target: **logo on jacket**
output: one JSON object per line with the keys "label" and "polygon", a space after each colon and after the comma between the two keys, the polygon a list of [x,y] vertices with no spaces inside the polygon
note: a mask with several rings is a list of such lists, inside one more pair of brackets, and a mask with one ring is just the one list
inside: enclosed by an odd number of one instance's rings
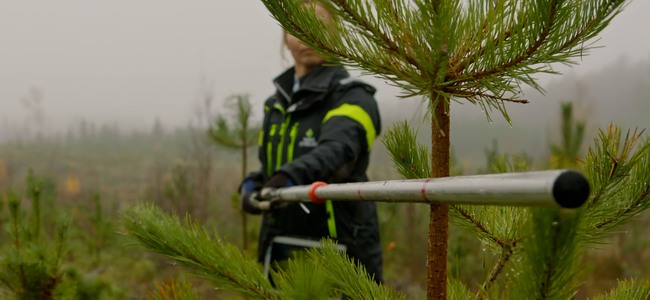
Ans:
{"label": "logo on jacket", "polygon": [[306,131],[305,135],[299,143],[299,147],[303,147],[312,148],[317,146],[318,144],[315,137],[314,138],[314,133],[312,129],[311,128]]}

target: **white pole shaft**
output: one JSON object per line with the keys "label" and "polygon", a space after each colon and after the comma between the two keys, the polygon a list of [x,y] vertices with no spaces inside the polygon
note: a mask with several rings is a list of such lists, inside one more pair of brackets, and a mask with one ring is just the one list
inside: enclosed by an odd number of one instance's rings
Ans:
{"label": "white pole shaft", "polygon": [[[583,175],[575,171],[561,170],[513,173],[467,176],[460,176],[430,179],[380,181],[323,185],[314,189],[313,193],[317,198],[344,201],[410,202],[415,203],[435,203],[481,205],[520,206],[537,206],[574,208],[580,206],[586,201],[589,194],[589,185]],[[297,186],[276,190],[271,201],[310,201],[311,186]]]}

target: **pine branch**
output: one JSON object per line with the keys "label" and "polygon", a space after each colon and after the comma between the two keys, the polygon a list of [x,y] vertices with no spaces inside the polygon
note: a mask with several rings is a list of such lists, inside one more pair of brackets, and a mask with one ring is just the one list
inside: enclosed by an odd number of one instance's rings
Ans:
{"label": "pine branch", "polygon": [[[397,4],[393,1],[386,1],[390,13],[387,17],[392,18],[395,22],[394,24],[389,22],[389,25],[392,25],[392,33],[395,37],[396,35],[396,39],[405,45],[401,47],[399,46],[395,49],[404,51],[404,56],[411,64],[418,69],[420,69],[414,59],[415,55],[413,52],[415,38],[412,33],[412,32],[408,30],[403,30],[409,26],[403,19],[402,15],[407,14],[409,10],[401,5],[399,11],[395,4]],[[402,2],[397,2],[399,6]]]}
{"label": "pine branch", "polygon": [[176,280],[175,279],[162,283],[156,284],[156,291],[148,293],[146,300],[179,300],[181,299],[186,300],[201,300],[202,298],[193,288],[190,282],[184,279],[182,280]]}
{"label": "pine branch", "polygon": [[[490,207],[484,208],[475,208],[467,206],[460,206],[454,205],[450,207],[453,213],[455,223],[475,235],[486,245],[490,246],[495,253],[499,253],[499,259],[491,269],[491,272],[482,285],[477,297],[487,297],[487,292],[494,284],[499,277],[503,272],[504,268],[516,250],[520,245],[523,237],[518,227],[522,225],[526,219],[519,219],[519,216],[525,215],[522,210],[510,208],[503,212],[503,208]],[[476,216],[466,209],[477,210],[483,210],[482,214]],[[502,214],[493,213],[501,210]]]}
{"label": "pine branch", "polygon": [[599,181],[595,183],[599,188],[598,193],[594,196],[592,200],[587,202],[587,207],[592,207],[598,205],[608,189],[614,186],[626,177],[627,173],[633,164],[628,162],[628,158],[632,149],[634,149],[643,131],[638,134],[636,129],[630,138],[629,129],[621,149],[620,132],[620,128],[610,123],[609,129],[607,135],[600,129],[600,139],[595,146],[595,149],[588,152],[588,160],[593,160],[592,164],[599,166],[605,166],[598,163],[605,157],[610,161],[607,172],[601,168],[600,173],[595,178]]}
{"label": "pine branch", "polygon": [[530,102],[525,99],[514,99],[514,98],[490,94],[484,92],[477,88],[479,91],[474,91],[471,89],[466,89],[468,90],[463,89],[445,88],[444,91],[450,94],[459,95],[464,98],[472,102],[480,102],[481,99],[488,99],[496,101],[502,101],[516,103],[525,104]]}
{"label": "pine branch", "polygon": [[510,260],[513,254],[513,250],[516,246],[517,242],[515,241],[510,245],[504,245],[498,260],[493,267],[491,272],[487,279],[481,286],[476,296],[477,299],[485,299],[487,296],[487,292],[494,284],[499,276],[502,272],[505,266]]}
{"label": "pine branch", "polygon": [[[480,47],[473,54],[471,51],[471,47],[464,47],[450,62],[451,77],[458,77],[466,68],[475,63],[476,59],[484,56],[489,48],[484,45]],[[517,28],[525,28],[528,23],[528,20],[523,20],[522,24],[515,24],[507,29],[503,34],[493,38],[491,43],[486,44],[489,45],[493,45],[497,47],[502,43],[507,42],[513,36],[514,32]],[[486,16],[483,16],[479,32],[484,33],[489,30],[488,21],[493,19]],[[504,1],[495,1],[492,11],[496,11],[496,19],[500,19],[499,16],[502,11],[497,9],[500,7],[503,9]],[[477,40],[479,37],[476,33],[471,40]],[[512,9],[513,13],[516,10]]]}
{"label": "pine branch", "polygon": [[[287,22],[283,24],[287,31],[312,47],[331,61],[343,60],[349,62],[355,62],[363,68],[372,70],[379,73],[391,73],[395,70],[384,65],[385,66],[377,66],[366,56],[358,54],[357,52],[351,51],[352,47],[339,47],[343,49],[338,49],[329,42],[333,37],[327,35],[327,32],[315,32],[328,25],[315,16],[313,11],[311,11],[303,5],[303,1],[286,2],[282,3],[272,0],[262,0],[266,6],[274,16],[286,15],[294,17],[285,19],[277,19],[281,22]],[[337,24],[333,22],[332,26],[336,28]],[[339,27],[337,31],[343,31]],[[350,40],[347,42],[354,42],[354,40]]]}
{"label": "pine branch", "polygon": [[[558,243],[559,241],[558,236],[560,232],[559,226],[555,226],[551,239],[552,248],[547,255],[548,258],[545,263],[543,277],[542,276],[541,286],[539,290],[540,298],[545,299],[549,298],[554,283],[553,276],[556,271],[556,269],[561,267],[556,259],[558,255],[559,247]],[[560,221],[556,219],[555,223]]]}
{"label": "pine branch", "polygon": [[650,138],[639,144],[642,131],[628,132],[622,142],[621,131],[618,127],[611,125],[607,133],[601,130],[600,138],[588,152],[583,169],[592,186],[596,191],[584,207],[584,217],[580,224],[580,236],[588,242],[596,242],[617,227],[629,221],[635,216],[650,207],[650,152]]}
{"label": "pine branch", "polygon": [[643,190],[636,199],[632,201],[630,205],[622,210],[619,211],[614,215],[608,219],[602,221],[594,226],[597,229],[603,229],[607,227],[611,227],[615,224],[620,224],[621,220],[625,220],[631,216],[640,213],[639,208],[645,204],[646,208],[648,205],[646,201],[650,192],[650,183],[648,183]]}
{"label": "pine branch", "polygon": [[472,294],[470,290],[459,280],[455,278],[449,278],[447,286],[448,291],[447,294],[447,299],[452,300],[462,300],[473,299]]}
{"label": "pine branch", "polygon": [[219,287],[239,291],[248,295],[265,299],[279,299],[278,291],[274,290],[264,275],[260,265],[256,261],[244,257],[242,253],[235,247],[224,242],[217,236],[213,238],[197,224],[186,218],[185,225],[182,225],[177,217],[168,215],[152,205],[140,205],[127,210],[123,216],[126,233],[150,250],[164,255],[177,261],[199,276],[211,281]]}
{"label": "pine branch", "polygon": [[318,266],[322,266],[327,277],[341,292],[352,299],[365,299],[369,300],[376,299],[404,299],[404,295],[394,291],[383,285],[377,285],[366,271],[364,267],[339,251],[335,246],[334,242],[330,240],[324,240],[324,246],[307,250],[307,256],[309,261]]}
{"label": "pine branch", "polygon": [[516,67],[530,60],[537,52],[546,41],[550,33],[558,10],[559,0],[553,0],[549,7],[550,14],[549,19],[545,21],[544,26],[538,35],[536,40],[521,54],[498,65],[486,70],[482,70],[478,72],[464,76],[464,78],[454,83],[456,84],[460,84],[465,82],[478,81],[483,78],[507,71],[512,68]]}
{"label": "pine branch", "polygon": [[516,275],[511,278],[511,285],[512,289],[507,296],[508,299],[569,299],[574,296],[577,291],[579,283],[575,281],[574,277],[584,271],[577,268],[579,261],[579,242],[576,238],[577,228],[581,215],[562,211],[558,209],[537,208],[530,211],[532,215],[525,234],[522,260],[516,264],[517,270],[513,271]]}
{"label": "pine branch", "polygon": [[[575,7],[568,2],[555,3],[556,10],[554,16],[558,16],[553,23],[547,23],[546,29],[542,31],[535,42],[529,43],[526,49],[513,59],[502,61],[502,57],[507,57],[507,50],[519,50],[517,43],[520,39],[511,39],[513,30],[519,32],[520,37],[528,35],[533,31],[527,31],[528,26],[542,22],[531,22],[526,18],[522,17],[523,21],[519,24],[514,24],[502,33],[496,34],[490,42],[485,42],[476,46],[461,46],[450,62],[449,80],[442,86],[455,86],[456,90],[473,89],[477,80],[484,90],[491,90],[487,95],[495,92],[485,86],[498,86],[500,90],[516,93],[520,88],[507,82],[506,78],[510,78],[528,85],[543,92],[543,88],[536,83],[536,80],[528,75],[536,72],[555,73],[547,64],[554,62],[573,64],[569,59],[582,55],[590,47],[579,43],[590,40],[607,25],[613,17],[621,11],[625,0],[620,0],[592,5],[581,3]],[[485,101],[489,105],[494,99],[482,95],[474,100],[461,96],[469,101]],[[529,9],[526,2],[517,14],[522,15]],[[503,116],[509,120],[506,110],[500,110]],[[470,65],[475,65],[474,70],[466,72]],[[500,19],[500,11],[494,14],[496,19]],[[467,53],[472,49],[478,49],[476,53]],[[533,5],[542,1],[528,2]],[[496,62],[490,64],[490,57]],[[483,63],[477,64],[479,57]],[[541,11],[545,11],[547,7],[542,7]],[[503,27],[502,23],[497,23],[499,27]],[[507,15],[501,18],[508,19]],[[490,53],[486,49],[491,49]]]}
{"label": "pine branch", "polygon": [[457,205],[451,205],[450,208],[454,211],[458,213],[463,218],[456,218],[456,220],[460,220],[463,223],[468,223],[482,236],[487,240],[492,242],[502,248],[506,248],[506,242],[496,236],[486,228],[486,225],[481,222],[461,206]]}
{"label": "pine branch", "polygon": [[252,113],[252,107],[247,94],[235,94],[227,98],[226,106],[231,110],[234,115],[234,125],[232,129],[225,116],[219,115],[215,118],[214,123],[208,129],[208,133],[214,142],[222,146],[233,149],[247,148],[254,145],[256,138],[254,132],[259,130],[258,126],[251,128],[249,123]]}
{"label": "pine branch", "polygon": [[[362,10],[358,9],[359,5],[355,8],[351,7],[349,2],[345,0],[333,0],[334,3],[338,3],[345,15],[349,16],[348,20],[350,20],[354,25],[358,25],[362,30],[357,31],[368,39],[377,41],[377,45],[380,45],[382,48],[395,55],[402,58],[417,69],[421,69],[417,60],[416,60],[405,51],[401,51],[404,47],[399,45],[377,26],[375,24],[371,24],[369,20],[364,17],[372,15],[368,13],[364,14],[361,14]],[[389,4],[392,9],[394,4]]]}
{"label": "pine branch", "polygon": [[355,299],[403,299],[403,295],[393,291],[386,287],[377,285],[360,264],[356,264],[349,257],[338,250],[332,241],[324,241],[323,247],[306,250],[303,256],[292,257],[279,271],[272,271],[272,276],[278,289],[274,289],[264,275],[260,264],[251,259],[245,258],[237,248],[226,243],[216,236],[212,238],[198,225],[187,218],[183,226],[176,216],[169,216],[156,207],[149,205],[139,205],[124,212],[124,221],[126,233],[150,250],[164,255],[178,262],[197,275],[214,283],[217,287],[241,292],[256,298],[271,299],[296,299],[300,298],[319,299],[328,299],[336,294],[331,291],[336,290]]}
{"label": "pine branch", "polygon": [[411,129],[408,123],[404,121],[397,123],[383,135],[382,141],[391,155],[392,160],[398,173],[406,179],[427,178],[431,178],[430,161],[428,151],[425,147],[417,144],[417,133]]}
{"label": "pine branch", "polygon": [[220,145],[230,148],[240,148],[241,145],[236,139],[233,135],[226,121],[222,116],[218,116],[215,122],[216,126],[208,128],[208,132],[211,138]]}
{"label": "pine branch", "polygon": [[526,100],[516,98],[524,83],[540,91],[544,90],[531,75],[538,72],[555,73],[548,64],[558,62],[572,65],[572,58],[581,56],[590,48],[583,43],[593,38],[622,10],[626,0],[597,0],[576,2],[555,0],[521,2],[493,1],[483,7],[480,1],[470,1],[467,9],[457,1],[414,1],[415,6],[396,1],[334,0],[330,5],[337,16],[343,17],[348,23],[333,22],[330,27],[310,13],[301,1],[262,1],[284,28],[333,62],[356,66],[386,79],[404,90],[404,97],[419,95],[438,95],[446,99],[461,98],[482,106],[495,108],[508,120],[507,110],[499,104],[506,102],[522,103]]}
{"label": "pine branch", "polygon": [[[325,265],[320,264],[308,257],[303,253],[296,253],[292,258],[280,264],[281,268],[278,270],[272,270],[272,277],[278,290],[282,291],[282,295],[283,299],[297,299],[326,300],[336,297],[333,284],[329,279],[325,270]],[[346,275],[353,277],[352,273]]]}

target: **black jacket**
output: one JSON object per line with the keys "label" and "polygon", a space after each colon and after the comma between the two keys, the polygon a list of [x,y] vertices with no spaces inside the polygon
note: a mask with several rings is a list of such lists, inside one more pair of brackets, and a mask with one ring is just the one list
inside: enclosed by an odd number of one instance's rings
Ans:
{"label": "black jacket", "polygon": [[[371,148],[381,129],[379,111],[374,97],[375,89],[369,85],[354,79],[341,67],[323,66],[300,78],[300,88],[293,94],[294,74],[293,67],[274,79],[277,92],[265,102],[263,125],[259,141],[259,157],[262,167],[261,171],[250,175],[262,183],[277,172],[283,172],[297,185],[307,185],[317,181],[335,183],[368,181],[366,173]],[[375,203],[367,202],[329,201],[322,205],[303,203],[310,210],[309,214],[296,203],[264,214],[260,236],[258,257],[261,261],[270,240],[277,235],[283,235],[308,238],[316,240],[329,236],[346,245],[350,256],[359,260],[379,282],[382,277],[382,259]]]}

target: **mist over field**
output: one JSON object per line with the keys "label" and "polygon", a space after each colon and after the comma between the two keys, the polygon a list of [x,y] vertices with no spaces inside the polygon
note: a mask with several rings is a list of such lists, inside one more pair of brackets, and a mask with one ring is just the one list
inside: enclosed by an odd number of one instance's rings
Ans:
{"label": "mist over field", "polygon": [[[208,118],[223,110],[223,102],[229,95],[246,92],[257,109],[254,119],[261,119],[261,103],[273,90],[271,79],[290,65],[290,55],[281,51],[281,31],[260,1],[195,1],[191,3],[162,3],[155,1],[89,3],[79,0],[37,4],[14,2],[4,3],[0,15],[0,35],[4,39],[0,51],[0,142],[31,139],[37,136],[63,136],[84,126],[116,128],[122,132],[149,131],[156,122],[168,131],[202,123]],[[588,119],[588,139],[611,121],[626,127],[648,127],[650,55],[650,40],[645,29],[649,22],[645,12],[650,11],[650,1],[631,1],[624,11],[619,15],[592,46],[596,47],[582,57],[576,66],[553,66],[561,75],[539,74],[539,82],[546,90],[546,96],[523,86],[523,98],[531,100],[529,104],[508,104],[512,127],[495,111],[491,123],[476,105],[455,103],[452,107],[452,149],[468,166],[483,158],[483,150],[497,140],[501,150],[511,152],[525,151],[534,156],[543,155],[547,144],[557,137],[560,101],[576,101],[578,115]],[[421,133],[424,140],[428,139],[427,123],[422,121],[424,107],[418,99],[399,99],[400,91],[377,77],[361,77],[376,86],[385,130],[395,120],[405,119],[424,124]]]}
{"label": "mist over field", "polygon": [[[497,111],[490,112],[491,122],[481,109],[470,104],[452,103],[452,148],[464,169],[473,170],[485,160],[484,151],[496,141],[500,151],[511,153],[527,153],[534,158],[548,156],[550,143],[560,143],[560,103],[568,101],[574,103],[576,118],[587,122],[586,138],[583,148],[587,148],[600,129],[605,128],[612,122],[626,128],[650,128],[650,64],[650,60],[635,62],[622,58],[598,70],[584,75],[569,74],[556,77],[544,85],[545,95],[526,87],[521,96],[531,102],[526,104],[506,104],[512,125]],[[194,106],[194,117],[178,123],[159,118],[148,121],[146,115],[149,109],[144,108],[142,120],[137,124],[114,115],[113,120],[80,116],[63,121],[53,120],[46,108],[48,97],[46,92],[39,89],[30,89],[21,100],[21,107],[16,114],[3,118],[0,129],[0,142],[32,139],[41,136],[60,137],[79,131],[81,127],[91,126],[97,129],[104,127],[116,128],[124,134],[141,131],[148,132],[157,125],[168,131],[195,126],[207,126],[208,119],[219,113],[224,113],[224,99],[212,98],[211,111],[207,112],[200,96],[186,101]],[[385,131],[395,121],[406,120],[416,127],[420,127],[421,144],[427,145],[430,134],[429,123],[423,119],[426,106],[420,99],[399,99],[399,91],[389,86],[385,86],[377,95]],[[363,77],[378,86],[383,83],[379,79]],[[380,149],[377,160],[385,162],[386,156]],[[252,117],[258,122],[262,114],[257,114]],[[179,108],[178,115],[183,114]],[[211,93],[203,91],[213,97]],[[391,94],[386,91],[396,92]]]}

